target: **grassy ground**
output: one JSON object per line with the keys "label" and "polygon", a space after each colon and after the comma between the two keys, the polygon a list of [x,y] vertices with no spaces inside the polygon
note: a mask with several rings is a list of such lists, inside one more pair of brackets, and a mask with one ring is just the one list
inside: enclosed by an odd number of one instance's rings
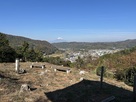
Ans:
{"label": "grassy ground", "polygon": [[[45,69],[37,68],[30,68],[31,62],[28,62],[24,63],[20,63],[20,68],[26,69],[26,73],[22,74],[17,74],[15,71],[15,64],[13,63],[1,63],[0,66],[0,102],[100,102],[104,99],[110,96],[115,96],[116,98],[115,102],[131,102],[132,98],[132,87],[126,86],[123,82],[119,82],[113,79],[112,80],[110,79],[104,78],[103,89],[100,89],[100,84],[99,80],[100,78],[94,74],[91,70],[86,73],[87,74],[81,75],[79,74],[79,70],[73,68],[71,73],[68,74],[64,72],[59,72],[61,71],[54,72],[53,68],[58,67],[60,67],[61,66],[57,66],[46,63],[36,63],[39,64],[45,64],[46,68]],[[21,85],[26,83],[30,85],[31,91],[20,93],[20,89]],[[52,69],[51,66],[53,67]]]}

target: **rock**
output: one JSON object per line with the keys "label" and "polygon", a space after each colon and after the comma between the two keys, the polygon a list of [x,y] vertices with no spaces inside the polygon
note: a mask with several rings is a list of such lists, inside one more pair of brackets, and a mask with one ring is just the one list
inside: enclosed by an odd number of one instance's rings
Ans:
{"label": "rock", "polygon": [[30,68],[33,68],[33,65],[30,65]]}
{"label": "rock", "polygon": [[20,74],[25,73],[26,73],[26,70],[20,68],[19,71]]}
{"label": "rock", "polygon": [[29,91],[30,91],[30,86],[27,84],[23,84],[20,89],[20,92]]}
{"label": "rock", "polygon": [[70,80],[70,83],[74,82],[72,81],[74,80]]}
{"label": "rock", "polygon": [[85,74],[85,71],[83,70],[78,73],[81,75]]}
{"label": "rock", "polygon": [[45,74],[45,72],[41,72],[40,75],[41,76]]}
{"label": "rock", "polygon": [[85,78],[81,77],[80,80],[81,81]]}

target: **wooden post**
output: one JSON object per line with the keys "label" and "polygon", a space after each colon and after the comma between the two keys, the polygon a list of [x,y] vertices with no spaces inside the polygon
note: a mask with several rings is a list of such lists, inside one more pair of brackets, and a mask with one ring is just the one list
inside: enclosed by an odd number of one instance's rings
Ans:
{"label": "wooden post", "polygon": [[103,78],[104,70],[104,66],[101,67],[101,71],[100,82],[100,89],[104,88],[103,87]]}
{"label": "wooden post", "polygon": [[136,102],[136,75],[134,75],[134,80],[133,93],[133,102]]}
{"label": "wooden post", "polygon": [[18,74],[19,72],[19,60],[20,59],[16,58],[15,65],[15,70]]}

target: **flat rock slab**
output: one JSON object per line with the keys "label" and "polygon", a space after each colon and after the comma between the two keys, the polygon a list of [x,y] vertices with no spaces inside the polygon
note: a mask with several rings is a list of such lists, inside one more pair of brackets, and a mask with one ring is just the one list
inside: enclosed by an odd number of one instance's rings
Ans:
{"label": "flat rock slab", "polygon": [[69,73],[71,72],[71,69],[69,68],[54,68],[55,73],[57,70],[60,71],[61,71]]}
{"label": "flat rock slab", "polygon": [[44,69],[45,67],[45,65],[30,65],[30,68],[34,68],[35,67],[36,68],[40,68]]}

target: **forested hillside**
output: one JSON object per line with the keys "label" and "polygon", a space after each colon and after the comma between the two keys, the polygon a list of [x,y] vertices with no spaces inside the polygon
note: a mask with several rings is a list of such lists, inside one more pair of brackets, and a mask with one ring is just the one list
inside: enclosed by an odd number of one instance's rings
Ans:
{"label": "forested hillside", "polygon": [[58,48],[63,48],[64,49],[69,48],[74,50],[87,49],[87,50],[90,49],[105,49],[120,48],[122,49],[129,48],[136,46],[136,40],[125,40],[127,41],[113,42],[98,42],[94,43],[84,42],[68,42],[54,43],[52,44]]}
{"label": "forested hillside", "polygon": [[[121,80],[123,80],[126,84],[131,85],[133,85],[134,80],[134,76],[136,73],[136,47],[132,47],[132,48],[124,50],[121,51],[114,54],[108,54],[103,56],[99,58],[97,62],[98,62],[98,66],[104,66],[107,70],[112,72],[113,73],[114,73],[116,79]],[[108,72],[107,76],[110,77]]]}
{"label": "forested hillside", "polygon": [[136,47],[132,47],[132,48],[124,50],[121,51],[113,54],[108,54],[103,56],[99,58],[99,62],[105,66],[110,69],[124,69],[132,66],[136,66],[136,56],[135,58],[136,54]]}
{"label": "forested hillside", "polygon": [[[34,40],[32,39],[19,36],[16,36],[5,34],[7,38],[9,41],[9,45],[14,48],[18,47],[22,45],[24,41],[29,43],[30,47],[32,47],[36,50],[39,50],[48,54],[55,52],[57,49],[57,48],[53,46],[53,45],[46,41],[36,40]],[[3,34],[2,32],[1,34]]]}

